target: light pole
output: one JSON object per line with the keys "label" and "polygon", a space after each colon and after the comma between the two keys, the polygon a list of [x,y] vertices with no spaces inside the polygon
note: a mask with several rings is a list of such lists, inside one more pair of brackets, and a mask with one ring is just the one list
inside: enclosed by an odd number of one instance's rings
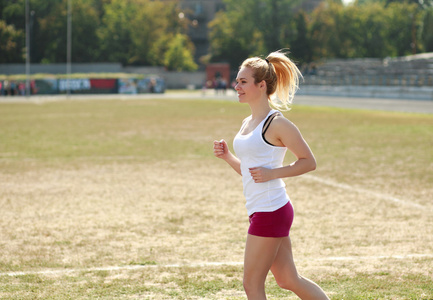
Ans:
{"label": "light pole", "polygon": [[25,5],[25,20],[26,40],[26,68],[25,66],[26,72],[26,96],[30,96],[30,45],[30,31],[29,10],[29,0],[26,0]]}
{"label": "light pole", "polygon": [[66,86],[67,90],[67,97],[71,96],[70,95],[70,84],[71,64],[71,50],[72,24],[71,7],[72,5],[71,0],[68,0],[67,5],[67,51],[66,64],[67,82]]}

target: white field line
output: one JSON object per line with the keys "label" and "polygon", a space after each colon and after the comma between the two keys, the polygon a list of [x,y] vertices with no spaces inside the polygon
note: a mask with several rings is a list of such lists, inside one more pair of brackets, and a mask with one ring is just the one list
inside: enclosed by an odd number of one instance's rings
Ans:
{"label": "white field line", "polygon": [[345,190],[346,190],[375,197],[379,199],[385,200],[405,205],[420,209],[426,210],[425,206],[412,202],[403,200],[389,195],[369,190],[357,187],[352,186],[347,184],[339,183],[335,181],[328,179],[321,178],[313,175],[306,174],[301,177],[311,180],[330,186]]}
{"label": "white field line", "polygon": [[[0,273],[0,276],[15,276],[38,275],[60,275],[79,272],[111,271],[132,270],[136,270],[154,268],[170,268],[193,267],[201,267],[205,268],[207,267],[230,266],[242,266],[244,262],[203,262],[201,263],[179,264],[151,265],[137,265],[102,267],[87,268],[67,269],[33,271],[11,272]],[[433,254],[408,254],[406,255],[391,255],[369,256],[357,256],[339,257],[307,258],[296,261],[366,261],[388,259],[396,259],[401,260],[423,258],[433,258]]]}

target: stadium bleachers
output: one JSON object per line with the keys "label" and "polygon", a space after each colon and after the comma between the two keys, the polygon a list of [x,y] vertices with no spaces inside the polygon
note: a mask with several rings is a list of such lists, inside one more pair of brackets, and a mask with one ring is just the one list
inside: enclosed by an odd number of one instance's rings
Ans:
{"label": "stadium bleachers", "polygon": [[314,65],[310,65],[304,72],[305,80],[302,84],[309,85],[356,85],[364,86],[368,85],[385,86],[405,86],[409,87],[414,86],[418,87],[425,86],[433,86],[433,53],[425,53],[421,54],[403,57],[381,59],[377,58],[343,59],[337,59],[324,61]]}

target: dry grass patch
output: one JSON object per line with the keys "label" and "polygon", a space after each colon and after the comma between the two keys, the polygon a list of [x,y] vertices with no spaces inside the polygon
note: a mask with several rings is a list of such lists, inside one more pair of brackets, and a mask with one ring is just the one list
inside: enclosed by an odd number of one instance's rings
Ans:
{"label": "dry grass patch", "polygon": [[[229,188],[217,194],[218,186],[212,179],[221,174],[208,172],[204,166],[188,170],[189,164],[183,163],[174,164],[161,162],[157,164],[93,166],[82,169],[33,172],[26,173],[20,184],[10,184],[2,189],[2,195],[4,211],[2,221],[5,229],[2,233],[5,242],[2,262],[12,270],[28,267],[52,267],[65,265],[69,267],[96,266],[155,262],[159,264],[199,261],[220,261],[232,256],[234,249],[226,249],[229,253],[222,252],[220,239],[238,241],[247,221],[242,204],[242,195],[238,188]],[[238,251],[242,256],[242,245],[237,244]]]}
{"label": "dry grass patch", "polygon": [[[205,262],[242,262],[248,220],[245,209],[240,177],[221,161],[212,156],[212,139],[232,139],[242,120],[249,112],[247,107],[233,103],[158,99],[138,101],[91,101],[46,103],[41,105],[25,104],[3,104],[0,113],[0,267],[0,298],[42,299],[131,298],[158,299],[243,299],[241,266],[196,265]],[[432,116],[318,108],[296,107],[288,115],[300,128],[316,155],[320,167],[313,175],[326,181],[314,180],[309,176],[286,179],[287,189],[295,207],[295,221],[291,232],[295,255],[300,272],[320,283],[334,299],[432,299],[433,207],[431,200],[433,120]],[[269,275],[267,287],[271,299],[280,299],[294,295],[280,290]],[[420,207],[394,202],[363,190],[399,198],[407,202],[418,203]],[[132,266],[144,266],[139,269],[109,270],[110,266]],[[10,271],[24,271],[28,275],[4,276]],[[329,180],[345,184],[345,188],[325,183]],[[45,270],[65,270],[52,274],[34,272]],[[98,271],[93,267],[108,267]]]}

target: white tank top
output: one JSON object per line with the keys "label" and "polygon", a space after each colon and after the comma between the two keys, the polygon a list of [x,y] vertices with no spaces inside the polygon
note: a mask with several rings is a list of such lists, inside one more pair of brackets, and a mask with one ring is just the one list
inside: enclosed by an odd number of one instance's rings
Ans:
{"label": "white tank top", "polygon": [[285,182],[281,179],[272,180],[262,183],[255,183],[249,171],[249,168],[258,167],[263,167],[272,169],[282,167],[284,158],[287,148],[283,147],[274,146],[266,142],[262,136],[262,132],[265,121],[274,113],[279,111],[271,110],[269,113],[253,131],[245,135],[240,133],[249,120],[251,120],[251,115],[246,119],[237,135],[235,136],[233,144],[235,152],[241,163],[241,167],[244,195],[246,199],[246,209],[249,216],[256,212],[270,212],[279,209],[290,201],[285,189]]}

